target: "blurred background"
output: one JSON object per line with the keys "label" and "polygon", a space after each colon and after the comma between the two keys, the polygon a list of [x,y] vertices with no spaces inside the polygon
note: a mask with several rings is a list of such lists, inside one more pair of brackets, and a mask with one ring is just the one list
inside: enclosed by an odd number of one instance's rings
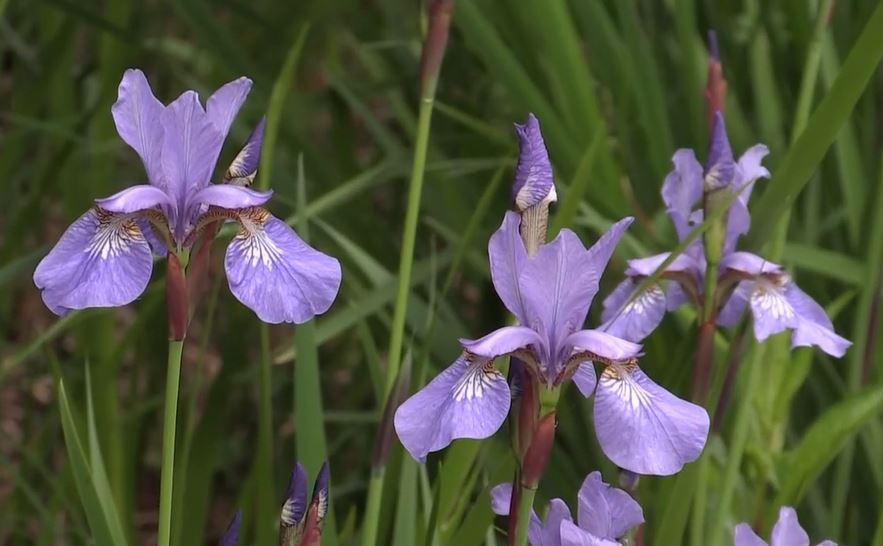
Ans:
{"label": "blurred background", "polygon": [[[223,83],[247,74],[255,87],[235,122],[216,173],[221,174],[262,114],[271,113],[277,136],[264,142],[272,169],[257,176],[276,191],[271,209],[307,232],[312,245],[341,259],[344,275],[340,296],[331,310],[308,327],[264,326],[226,290],[220,241],[213,252],[211,287],[199,304],[186,345],[180,400],[174,544],[215,544],[238,506],[244,513],[242,544],[275,544],[266,530],[278,516],[292,463],[300,458],[313,476],[326,456],[331,463],[333,514],[325,544],[357,544],[381,410],[386,358],[416,122],[420,47],[426,26],[424,6],[415,0],[251,0],[0,0],[0,369],[0,545],[91,544],[90,529],[62,431],[57,387],[61,378],[81,431],[97,432],[85,448],[93,460],[98,452],[129,543],[155,544],[167,333],[161,263],[144,297],[121,309],[80,311],[60,320],[45,309],[31,279],[34,267],[64,230],[94,200],[146,179],[139,159],[116,135],[110,113],[124,69],[141,67],[163,103],[192,88],[204,98]],[[695,544],[703,521],[767,523],[780,504],[794,504],[814,541],[827,537],[855,546],[883,543],[883,358],[879,342],[880,263],[883,252],[879,38],[870,37],[853,51],[877,1],[548,0],[543,2],[457,1],[433,119],[406,332],[406,354],[416,387],[458,356],[457,338],[481,335],[508,319],[489,281],[485,244],[507,208],[517,145],[512,126],[532,112],[539,116],[555,170],[560,208],[570,199],[567,222],[588,244],[613,221],[630,214],[638,218],[610,265],[588,324],[598,325],[601,300],[621,278],[625,260],[673,248],[676,242],[658,193],[675,149],[688,146],[705,158],[706,30],[716,29],[729,90],[726,117],[734,153],[765,142],[773,180],[757,183],[754,231],[742,244],[786,265],[803,288],[830,311],[838,331],[856,343],[841,361],[807,348],[789,353],[787,334],[757,348],[747,324],[719,333],[716,376],[731,382],[708,447],[709,469],[698,507],[695,477],[642,479],[637,492],[647,520],[641,544]],[[394,441],[389,451],[378,544],[494,544],[487,488],[512,475],[506,430],[487,443],[461,442],[417,467]],[[591,404],[571,388],[560,405],[558,439],[539,497],[574,500],[577,484],[594,468],[615,484],[619,475],[599,451],[591,427]],[[645,371],[672,391],[687,397],[696,335],[693,311],[672,313],[646,342]],[[752,359],[762,367],[762,381],[749,388],[739,368]],[[848,57],[866,71],[837,79]],[[789,190],[764,202],[764,193],[778,184]],[[299,178],[308,198],[297,200]]]}

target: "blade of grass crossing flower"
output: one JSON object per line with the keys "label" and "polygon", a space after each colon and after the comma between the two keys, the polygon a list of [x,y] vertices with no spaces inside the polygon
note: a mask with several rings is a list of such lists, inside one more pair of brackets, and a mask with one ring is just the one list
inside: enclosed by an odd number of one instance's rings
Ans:
{"label": "blade of grass crossing flower", "polygon": [[[297,356],[294,366],[294,414],[297,458],[305,467],[309,475],[315,476],[328,457],[326,435],[324,427],[324,415],[319,368],[315,320],[296,326],[294,336],[295,352]],[[333,546],[337,544],[336,526],[333,505],[333,489],[330,489],[328,509],[324,527],[322,543],[326,546]],[[303,169],[303,159],[301,155],[298,159],[298,202],[302,208],[306,206],[306,184]],[[299,235],[305,242],[309,242],[309,232],[306,217],[302,214],[302,220],[298,228]]]}
{"label": "blade of grass crossing flower", "polygon": [[756,248],[762,244],[778,220],[791,206],[847,119],[883,55],[883,33],[878,32],[883,25],[883,4],[878,4],[851,50],[831,88],[809,119],[805,129],[799,135],[777,170],[767,189],[753,207],[753,223],[749,238],[750,246]]}

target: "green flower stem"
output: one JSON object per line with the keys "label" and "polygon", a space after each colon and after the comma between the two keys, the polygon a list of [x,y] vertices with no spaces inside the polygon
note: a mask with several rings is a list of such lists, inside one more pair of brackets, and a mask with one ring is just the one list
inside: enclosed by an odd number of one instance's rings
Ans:
{"label": "green flower stem", "polygon": [[163,432],[159,524],[158,533],[158,546],[169,546],[170,540],[172,505],[172,498],[174,475],[174,462],[178,395],[183,347],[184,340],[169,340]]}
{"label": "green flower stem", "polygon": [[274,530],[271,521],[275,519],[278,506],[275,506],[273,476],[273,425],[272,396],[272,365],[270,351],[270,341],[269,326],[265,323],[260,323],[260,343],[261,351],[259,381],[259,415],[256,469],[257,497],[256,501],[257,512],[255,520],[256,524],[256,545],[268,545],[272,543]]}
{"label": "green flower stem", "polygon": [[372,469],[368,490],[368,494],[365,513],[362,530],[362,546],[375,546],[379,522],[385,471],[385,467],[382,466]]}
{"label": "green flower stem", "polygon": [[510,544],[514,544],[514,546],[523,546],[527,545],[529,522],[530,522],[534,499],[536,494],[536,489],[522,487],[517,510],[517,526],[513,543],[510,538]]}

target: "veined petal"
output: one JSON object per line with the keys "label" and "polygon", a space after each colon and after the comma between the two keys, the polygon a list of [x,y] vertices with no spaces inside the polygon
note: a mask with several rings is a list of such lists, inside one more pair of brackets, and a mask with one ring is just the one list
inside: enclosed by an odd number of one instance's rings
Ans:
{"label": "veined petal", "polygon": [[581,528],[600,538],[616,540],[624,536],[632,528],[644,522],[643,512],[639,504],[625,491],[612,487],[603,481],[600,472],[595,471],[589,474],[584,481],[578,493],[578,516],[577,520]]}
{"label": "veined petal", "polygon": [[510,353],[518,349],[527,347],[531,345],[542,346],[544,341],[534,330],[521,326],[508,326],[499,329],[477,340],[460,339],[460,342],[464,349],[485,359],[493,359]]}
{"label": "veined petal", "polygon": [[224,176],[226,183],[242,186],[250,186],[256,176],[260,160],[262,148],[262,143],[266,119],[264,116],[254,129],[243,147],[228,168]]}
{"label": "veined petal", "polygon": [[586,351],[597,356],[600,361],[623,361],[637,357],[641,354],[641,345],[625,340],[600,330],[580,330],[569,335],[563,342],[563,346],[571,348],[572,352],[577,353]]}
{"label": "veined petal", "polygon": [[761,539],[751,528],[747,523],[739,523],[734,530],[734,546],[768,546],[766,542]]}
{"label": "veined petal", "polygon": [[241,77],[222,86],[211,95],[206,103],[206,112],[207,116],[218,132],[225,138],[234,119],[249,93],[252,86],[252,80],[246,77]]}
{"label": "veined petal", "polygon": [[667,301],[666,294],[658,284],[651,285],[639,294],[632,301],[628,301],[639,284],[635,280],[628,278],[619,284],[615,290],[604,300],[602,318],[604,322],[600,329],[608,333],[629,341],[639,342],[647,336],[659,325],[666,311]]}
{"label": "veined petal", "polygon": [[237,511],[230,523],[221,540],[220,546],[236,546],[238,539],[241,521],[241,512]]}
{"label": "veined petal", "polygon": [[683,239],[689,231],[688,221],[694,205],[703,197],[703,168],[696,159],[693,149],[679,149],[672,158],[674,168],[666,177],[661,192],[669,215],[676,229],[679,239]]}
{"label": "veined petal", "polygon": [[454,439],[464,438],[483,439],[491,436],[499,429],[505,420],[510,406],[510,391],[504,376],[485,360],[468,356],[464,354],[422,389],[405,401],[396,411],[394,421],[396,431],[406,450],[417,460],[423,462],[428,453],[443,449]]}
{"label": "veined petal", "polygon": [[167,193],[158,187],[151,185],[136,185],[125,189],[109,197],[95,200],[96,205],[109,212],[125,214],[156,207],[174,207],[175,205]]}
{"label": "veined petal", "polygon": [[792,282],[785,288],[785,296],[791,305],[799,319],[797,327],[792,335],[791,347],[802,346],[817,346],[829,355],[840,358],[853,343],[836,333],[830,320],[822,307]]}
{"label": "veined petal", "polygon": [[226,184],[211,184],[194,194],[190,201],[190,207],[197,207],[203,204],[228,209],[243,209],[260,206],[267,202],[273,194],[273,190],[263,191],[258,191],[246,187]]}
{"label": "veined petal", "polygon": [[63,315],[71,310],[95,307],[115,307],[128,304],[145,291],[152,269],[152,256],[149,246],[134,219],[97,209],[91,209],[76,220],[65,232],[47,256],[42,259],[34,272],[34,282],[41,291],[44,302],[55,314]]}
{"label": "veined petal", "polygon": [[670,475],[679,471],[685,464],[694,460],[700,455],[707,439],[709,427],[709,416],[701,407],[676,397],[652,381],[636,366],[610,365],[602,373],[596,392],[594,406],[594,418],[596,434],[603,451],[618,466],[639,474]]}
{"label": "veined petal", "polygon": [[560,529],[560,542],[561,546],[620,546],[617,542],[608,540],[595,536],[589,532],[579,527],[571,521],[566,520],[561,522]]}
{"label": "veined petal", "polygon": [[590,397],[594,393],[597,381],[597,378],[593,363],[589,361],[578,364],[576,369],[572,378],[572,380],[582,395],[586,398]]}
{"label": "veined petal", "polygon": [[[163,111],[160,118],[164,131],[162,151],[162,161],[163,171],[168,182],[168,192],[175,196],[179,211],[188,211],[187,198],[208,184],[224,139],[224,134],[220,132],[199,103],[198,96],[194,91],[187,91],[181,95]],[[176,231],[176,238],[182,235],[188,219],[183,219]]]}
{"label": "veined petal", "polygon": [[596,274],[592,270],[588,254],[576,234],[564,228],[552,242],[542,245],[532,257],[528,258],[519,278],[519,284],[525,308],[525,319],[522,323],[544,333],[550,348],[554,351],[563,337],[582,326],[596,289],[591,280]]}
{"label": "veined petal", "polygon": [[755,336],[758,341],[763,341],[771,335],[776,334],[790,328],[796,328],[800,322],[790,302],[785,295],[785,286],[789,281],[781,276],[774,279],[760,277],[753,283],[749,298],[749,304],[753,318],[753,327]]}
{"label": "veined petal", "polygon": [[327,311],[336,297],[341,282],[341,268],[337,260],[312,248],[301,240],[290,226],[259,207],[240,210],[238,218],[241,228],[228,247],[225,258],[225,268],[231,292],[241,302],[255,312],[262,321],[270,323],[293,322],[299,324]]}
{"label": "veined petal", "polygon": [[489,262],[492,281],[499,297],[508,310],[518,318],[519,322],[525,325],[524,305],[518,279],[527,259],[527,253],[519,232],[520,216],[515,212],[507,211],[500,227],[490,238],[488,246]]}
{"label": "veined petal", "polygon": [[809,537],[800,525],[795,510],[790,507],[780,507],[779,517],[772,531],[770,546],[809,546]]}
{"label": "veined petal", "polygon": [[166,184],[163,175],[161,161],[161,153],[163,138],[163,127],[160,121],[162,112],[165,108],[161,102],[156,99],[143,72],[136,69],[127,69],[124,74],[119,87],[117,100],[111,108],[112,115],[119,135],[125,142],[137,152],[143,163],[151,184],[164,188]]}
{"label": "veined petal", "polygon": [[515,125],[516,132],[519,138],[520,151],[512,190],[512,199],[518,209],[522,211],[547,199],[553,203],[556,199],[552,169],[551,165],[541,132],[538,119],[531,112],[525,125]]}

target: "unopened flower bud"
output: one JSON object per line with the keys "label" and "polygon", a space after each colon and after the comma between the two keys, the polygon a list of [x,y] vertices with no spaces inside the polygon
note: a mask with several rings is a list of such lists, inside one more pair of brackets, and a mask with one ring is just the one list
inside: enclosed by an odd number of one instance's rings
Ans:
{"label": "unopened flower bud", "polygon": [[557,416],[555,411],[551,411],[542,417],[538,423],[524,459],[522,466],[521,485],[526,488],[535,489],[538,485],[549,459],[554,440]]}
{"label": "unopened flower bud", "polygon": [[533,114],[529,114],[527,122],[523,125],[515,124],[516,132],[519,138],[520,150],[512,191],[512,198],[516,209],[522,216],[520,231],[528,254],[533,254],[539,246],[545,242],[548,222],[549,207],[557,198],[549,156],[540,130],[539,121]]}

